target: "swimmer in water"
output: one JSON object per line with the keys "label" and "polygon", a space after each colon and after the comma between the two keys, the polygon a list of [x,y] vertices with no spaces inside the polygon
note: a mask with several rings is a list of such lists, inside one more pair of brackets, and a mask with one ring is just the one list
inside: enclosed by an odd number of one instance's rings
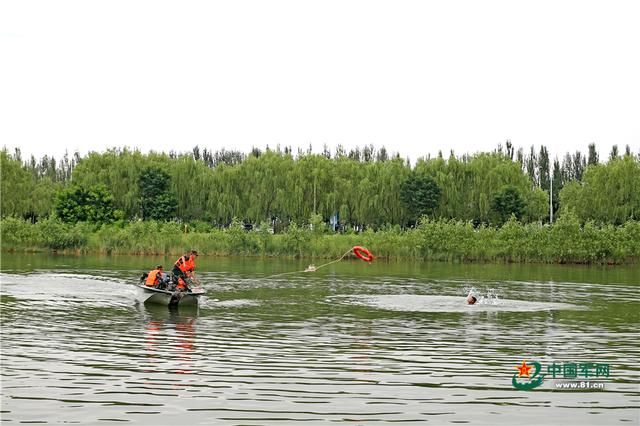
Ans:
{"label": "swimmer in water", "polygon": [[469,294],[466,300],[467,304],[471,305],[475,304],[477,300],[476,297],[470,294]]}

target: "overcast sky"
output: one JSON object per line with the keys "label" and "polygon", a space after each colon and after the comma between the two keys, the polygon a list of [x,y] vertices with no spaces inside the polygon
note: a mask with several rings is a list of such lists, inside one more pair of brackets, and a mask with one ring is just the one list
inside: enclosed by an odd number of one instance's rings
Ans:
{"label": "overcast sky", "polygon": [[225,148],[247,152],[253,147],[313,147],[315,152],[341,144],[347,149],[371,143],[410,158],[454,150],[457,154],[489,151],[509,139],[517,148],[546,145],[554,156],[579,150],[586,154],[588,144],[594,141],[605,158],[613,145],[630,145],[634,154],[640,150],[640,1],[477,1],[438,0],[406,1],[130,1],[53,1],[3,0],[0,4],[0,145],[37,157],[126,146],[143,150],[190,151],[195,145],[215,151]]}

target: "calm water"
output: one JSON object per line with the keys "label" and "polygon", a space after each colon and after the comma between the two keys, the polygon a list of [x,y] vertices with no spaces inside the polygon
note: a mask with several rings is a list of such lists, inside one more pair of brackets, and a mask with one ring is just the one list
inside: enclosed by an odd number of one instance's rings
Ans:
{"label": "calm water", "polygon": [[[139,274],[159,262],[169,265],[173,259],[134,257],[76,257],[3,254],[1,268],[2,424],[42,423],[57,424],[293,424],[376,424],[389,423],[428,424],[639,424],[640,407],[639,291],[640,268],[617,268],[373,263],[344,261],[310,273],[278,274],[305,269],[309,262],[199,258],[198,271],[208,293],[199,310],[175,311],[136,304],[134,283]],[[609,366],[609,376],[597,377],[604,391],[557,390],[548,373],[541,386],[529,391],[516,390],[510,381],[522,361],[541,363],[545,374],[550,364],[595,363]],[[471,287],[481,298],[481,304],[466,307],[463,300]]]}

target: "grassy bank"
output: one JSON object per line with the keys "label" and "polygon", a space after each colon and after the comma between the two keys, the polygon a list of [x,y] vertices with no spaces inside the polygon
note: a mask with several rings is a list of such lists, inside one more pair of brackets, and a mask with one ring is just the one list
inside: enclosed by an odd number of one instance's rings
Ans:
{"label": "grassy bank", "polygon": [[97,226],[84,223],[70,225],[51,219],[34,224],[20,219],[8,218],[1,221],[1,248],[5,251],[55,251],[68,253],[177,255],[191,248],[197,248],[203,255],[218,256],[225,255],[337,258],[354,245],[367,246],[379,259],[398,260],[469,262],[591,263],[623,264],[640,262],[640,222],[629,221],[620,226],[598,226],[591,222],[582,225],[573,214],[565,214],[554,225],[522,224],[516,221],[510,221],[500,228],[488,227],[474,228],[470,223],[458,221],[424,221],[416,229],[402,230],[398,227],[372,232],[333,234],[317,228],[313,230],[292,225],[283,233],[273,234],[264,226],[261,230],[247,231],[237,222],[227,229],[212,228],[203,223],[183,224],[150,221],[126,222]]}

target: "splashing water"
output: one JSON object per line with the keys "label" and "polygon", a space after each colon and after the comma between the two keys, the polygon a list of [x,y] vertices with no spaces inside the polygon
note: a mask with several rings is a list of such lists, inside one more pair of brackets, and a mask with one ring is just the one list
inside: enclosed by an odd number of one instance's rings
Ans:
{"label": "splashing water", "polygon": [[483,296],[479,301],[479,303],[484,304],[498,305],[501,304],[501,299],[499,298],[497,293],[495,289],[492,288],[487,290],[486,296]]}
{"label": "splashing water", "polygon": [[466,288],[465,287],[465,291],[467,291],[467,296],[472,296],[476,298],[476,305],[480,304],[487,305],[500,305],[502,302],[494,288],[487,289],[485,294],[479,290],[474,287]]}

